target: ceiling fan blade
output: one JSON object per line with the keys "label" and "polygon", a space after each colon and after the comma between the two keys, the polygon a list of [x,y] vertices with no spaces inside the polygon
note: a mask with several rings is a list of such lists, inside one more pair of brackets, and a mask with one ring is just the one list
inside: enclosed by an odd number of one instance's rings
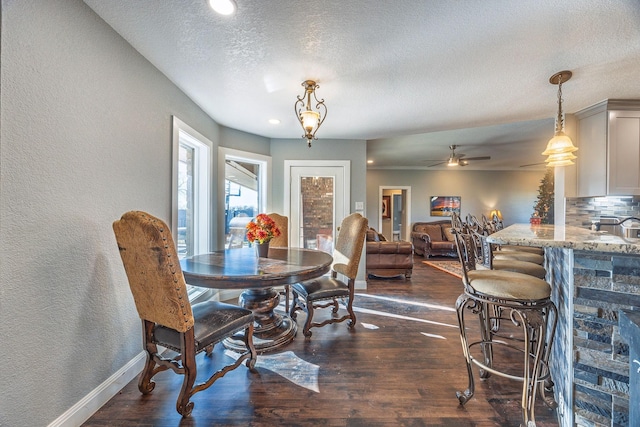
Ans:
{"label": "ceiling fan blade", "polygon": [[545,162],[540,162],[538,163],[537,163],[521,165],[518,167],[524,168],[522,167],[527,167],[532,166],[543,165],[547,163]]}
{"label": "ceiling fan blade", "polygon": [[479,157],[472,157],[464,158],[465,161],[469,161],[470,160],[474,161],[479,160],[488,160],[492,158],[489,156],[481,156]]}
{"label": "ceiling fan blade", "polygon": [[439,165],[446,163],[446,161],[438,161],[435,163],[427,165],[427,167],[431,167]]}

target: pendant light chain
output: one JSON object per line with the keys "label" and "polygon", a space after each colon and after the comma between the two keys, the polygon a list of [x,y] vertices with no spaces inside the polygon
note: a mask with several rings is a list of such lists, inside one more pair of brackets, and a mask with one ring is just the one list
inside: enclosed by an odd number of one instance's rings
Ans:
{"label": "pendant light chain", "polygon": [[562,108],[562,74],[560,74],[559,79],[557,97],[558,95],[558,113],[556,123],[556,132],[564,132],[564,116]]}

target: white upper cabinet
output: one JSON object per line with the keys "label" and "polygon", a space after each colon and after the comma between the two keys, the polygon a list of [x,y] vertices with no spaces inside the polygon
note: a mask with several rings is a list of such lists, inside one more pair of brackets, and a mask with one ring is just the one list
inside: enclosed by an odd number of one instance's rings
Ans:
{"label": "white upper cabinet", "polygon": [[609,170],[608,195],[640,195],[640,109],[633,111],[609,111],[609,145],[608,156]]}
{"label": "white upper cabinet", "polygon": [[577,197],[587,197],[611,195],[640,195],[640,100],[607,100],[576,113],[578,121],[577,136],[577,142],[579,147],[577,163]]}

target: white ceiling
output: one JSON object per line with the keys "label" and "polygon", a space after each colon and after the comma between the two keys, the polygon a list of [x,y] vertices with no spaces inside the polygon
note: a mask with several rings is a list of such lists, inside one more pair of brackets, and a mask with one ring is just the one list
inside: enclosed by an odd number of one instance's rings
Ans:
{"label": "white ceiling", "polygon": [[[325,100],[329,111],[313,145],[325,139],[367,139],[367,154],[376,167],[426,168],[426,159],[446,159],[451,144],[461,145],[457,151],[471,157],[491,155],[490,161],[471,162],[467,169],[517,169],[519,165],[544,161],[540,154],[553,134],[557,87],[547,81],[554,72],[569,69],[574,77],[563,85],[564,112],[573,113],[607,98],[640,99],[640,0],[455,0],[320,0],[313,2],[294,0],[237,0],[238,12],[229,18],[215,14],[204,0],[85,0],[86,4],[221,125],[270,138],[300,138],[299,144],[305,144],[293,107],[304,80],[315,79],[320,86],[316,94]],[[273,117],[281,121],[280,126],[267,123]]]}

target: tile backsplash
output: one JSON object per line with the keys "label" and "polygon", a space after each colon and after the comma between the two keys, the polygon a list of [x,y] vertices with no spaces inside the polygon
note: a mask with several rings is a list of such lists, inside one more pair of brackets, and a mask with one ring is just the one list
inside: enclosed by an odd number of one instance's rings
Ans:
{"label": "tile backsplash", "polygon": [[592,220],[596,220],[603,216],[609,216],[624,217],[633,216],[640,217],[640,196],[623,196],[619,197],[610,196],[606,197],[570,198],[566,198],[566,225],[588,228],[591,226]]}

